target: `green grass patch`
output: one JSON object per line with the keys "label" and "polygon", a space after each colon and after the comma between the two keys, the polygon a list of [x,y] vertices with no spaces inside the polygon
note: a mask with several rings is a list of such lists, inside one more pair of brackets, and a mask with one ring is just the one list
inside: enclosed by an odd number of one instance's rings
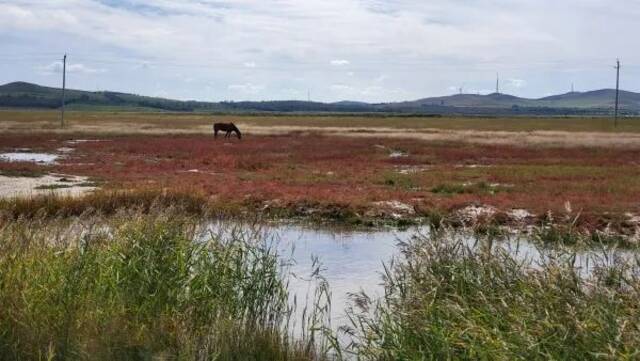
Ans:
{"label": "green grass patch", "polygon": [[410,190],[415,190],[419,188],[419,183],[414,175],[406,174],[401,174],[397,172],[384,172],[382,175],[382,179],[378,182],[389,187],[400,188]]}
{"label": "green grass patch", "polygon": [[477,183],[468,184],[452,183],[443,183],[431,188],[431,192],[437,194],[445,195],[466,194],[495,194],[503,190],[503,188],[497,185],[493,186],[485,182],[479,182]]}
{"label": "green grass patch", "polygon": [[61,189],[70,188],[74,187],[74,184],[49,184],[45,185],[42,185],[35,187],[35,189],[40,190],[50,190]]}

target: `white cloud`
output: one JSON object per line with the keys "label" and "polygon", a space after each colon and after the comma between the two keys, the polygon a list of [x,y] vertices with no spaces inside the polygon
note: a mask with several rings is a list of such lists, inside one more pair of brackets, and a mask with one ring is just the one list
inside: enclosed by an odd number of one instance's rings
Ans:
{"label": "white cloud", "polygon": [[526,86],[527,84],[527,82],[526,81],[521,79],[516,79],[512,78],[507,80],[507,84],[515,88],[522,88]]}
{"label": "white cloud", "polygon": [[243,65],[248,68],[254,68],[258,65],[254,62],[244,62]]}
{"label": "white cloud", "polygon": [[388,76],[384,74],[381,74],[374,79],[374,83],[382,83],[389,78],[388,77]]}
{"label": "white cloud", "polygon": [[[106,69],[98,68],[93,68],[80,63],[68,63],[66,66],[66,72],[70,74],[76,73],[83,74],[91,74],[102,73],[106,72]],[[61,60],[57,62],[53,62],[47,65],[37,67],[39,71],[43,74],[49,74],[62,73],[63,69],[63,64]]]}
{"label": "white cloud", "polygon": [[336,60],[331,60],[330,64],[334,66],[343,66],[348,65],[351,63],[347,60],[341,59],[334,59]]}
{"label": "white cloud", "polygon": [[234,92],[245,94],[256,94],[261,92],[265,89],[265,85],[260,85],[249,83],[246,83],[242,84],[232,84],[228,86],[228,89]]}
{"label": "white cloud", "polygon": [[343,84],[332,84],[330,87],[331,91],[342,92],[352,91],[353,89],[351,86]]}

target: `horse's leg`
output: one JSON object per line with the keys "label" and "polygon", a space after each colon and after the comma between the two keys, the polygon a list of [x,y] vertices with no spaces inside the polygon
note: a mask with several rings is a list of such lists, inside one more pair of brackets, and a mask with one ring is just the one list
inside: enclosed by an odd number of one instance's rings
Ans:
{"label": "horse's leg", "polygon": [[227,131],[225,137],[226,138],[230,138],[231,131]]}
{"label": "horse's leg", "polygon": [[218,134],[219,129],[218,131],[218,129],[214,129],[214,138],[217,138]]}

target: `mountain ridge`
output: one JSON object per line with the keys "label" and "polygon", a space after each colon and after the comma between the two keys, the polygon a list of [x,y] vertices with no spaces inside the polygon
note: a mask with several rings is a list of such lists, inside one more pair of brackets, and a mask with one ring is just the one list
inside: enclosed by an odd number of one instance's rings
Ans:
{"label": "mountain ridge", "polygon": [[[445,114],[453,113],[474,114],[532,113],[567,114],[605,114],[613,107],[615,96],[615,89],[603,89],[581,92],[572,92],[536,98],[525,98],[502,93],[494,93],[485,95],[473,94],[458,94],[405,101],[384,103],[370,103],[355,101],[341,101],[329,103],[297,100],[255,101],[233,101],[211,102],[190,100],[186,101],[109,91],[90,91],[67,89],[65,105],[71,108],[93,108],[105,107],[138,108],[171,111],[206,111],[237,112],[246,111],[269,112],[385,112]],[[25,82],[12,82],[0,86],[0,107],[23,108],[56,108],[60,107],[61,89]],[[620,109],[627,114],[640,114],[640,93],[620,90]]]}

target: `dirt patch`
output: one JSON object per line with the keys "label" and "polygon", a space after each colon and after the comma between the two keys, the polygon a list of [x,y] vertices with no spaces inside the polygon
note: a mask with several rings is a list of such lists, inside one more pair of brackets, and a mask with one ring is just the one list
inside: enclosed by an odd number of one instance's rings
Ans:
{"label": "dirt patch", "polygon": [[527,132],[505,131],[457,130],[427,129],[402,129],[378,127],[370,128],[291,126],[271,126],[267,127],[252,125],[243,125],[244,132],[248,134],[273,135],[279,135],[293,133],[316,133],[334,136],[402,138],[435,141],[462,142],[475,144],[529,146],[564,147],[581,147],[585,146],[594,147],[640,148],[640,134],[630,133],[584,132],[554,131],[531,131]]}
{"label": "dirt patch", "polygon": [[387,217],[395,219],[402,219],[408,217],[415,216],[416,212],[414,207],[412,205],[398,201],[399,200],[393,200],[391,201],[381,201],[372,203],[373,208],[368,212],[367,216],[372,217]]}
{"label": "dirt patch", "polygon": [[456,213],[459,219],[466,223],[475,223],[479,221],[485,220],[491,217],[496,214],[498,210],[494,207],[489,205],[479,204],[473,204],[458,210]]}
{"label": "dirt patch", "polygon": [[506,213],[509,218],[514,221],[520,223],[522,223],[535,217],[535,215],[525,209],[512,209],[506,212]]}
{"label": "dirt patch", "polygon": [[403,165],[395,166],[397,173],[405,175],[414,174],[415,174],[428,171],[432,169],[432,167],[430,166],[423,166]]}
{"label": "dirt patch", "polygon": [[0,175],[0,198],[5,198],[28,197],[47,194],[46,195],[53,194],[59,196],[80,196],[97,189],[89,181],[87,177],[74,176],[57,174],[50,174],[38,177],[10,177]]}

